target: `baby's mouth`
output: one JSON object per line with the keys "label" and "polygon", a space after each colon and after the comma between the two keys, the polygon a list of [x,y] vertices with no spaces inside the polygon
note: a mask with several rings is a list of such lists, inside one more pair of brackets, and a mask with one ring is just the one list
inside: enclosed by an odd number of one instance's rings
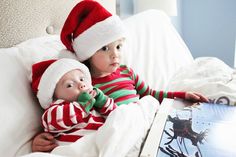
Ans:
{"label": "baby's mouth", "polygon": [[120,64],[117,62],[113,63],[110,65],[114,66],[118,66]]}

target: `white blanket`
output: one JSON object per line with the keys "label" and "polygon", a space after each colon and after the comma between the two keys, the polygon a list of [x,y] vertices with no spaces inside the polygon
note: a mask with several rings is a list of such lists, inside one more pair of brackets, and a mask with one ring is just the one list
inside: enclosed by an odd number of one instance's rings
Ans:
{"label": "white blanket", "polygon": [[212,57],[201,57],[194,60],[194,62],[187,66],[180,69],[172,78],[168,86],[168,90],[176,91],[178,90],[199,92],[203,94],[209,98],[212,103],[227,104],[232,105],[236,105],[236,69],[231,68],[222,61],[216,58]]}
{"label": "white blanket", "polygon": [[100,127],[98,131],[84,137],[72,144],[58,147],[53,150],[51,154],[41,153],[33,153],[23,157],[61,157],[59,156],[73,157],[123,157],[127,156],[132,157],[137,157],[139,153],[143,140],[145,137],[147,132],[150,127],[153,120],[155,114],[159,106],[159,102],[154,98],[150,96],[146,96],[140,100],[138,104],[133,103],[126,105],[122,105],[119,107],[109,115],[104,125]]}

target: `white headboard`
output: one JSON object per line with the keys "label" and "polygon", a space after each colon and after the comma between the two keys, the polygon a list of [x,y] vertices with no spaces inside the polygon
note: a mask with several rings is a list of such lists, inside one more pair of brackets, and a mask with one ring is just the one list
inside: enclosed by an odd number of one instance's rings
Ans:
{"label": "white headboard", "polygon": [[[0,48],[12,47],[12,46],[28,39],[43,36],[50,34],[59,34],[62,26],[67,16],[72,8],[76,4],[82,0],[21,0],[1,0],[0,3],[0,44]],[[101,4],[111,12],[115,14],[116,0],[98,0]]]}

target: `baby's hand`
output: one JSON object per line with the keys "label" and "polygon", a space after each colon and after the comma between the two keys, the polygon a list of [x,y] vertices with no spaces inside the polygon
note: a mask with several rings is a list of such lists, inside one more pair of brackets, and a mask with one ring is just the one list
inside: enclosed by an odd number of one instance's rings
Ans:
{"label": "baby's hand", "polygon": [[97,93],[95,89],[92,89],[92,90],[88,92],[91,97],[94,98],[96,98],[94,97],[98,94]]}
{"label": "baby's hand", "polygon": [[96,101],[93,95],[97,93],[94,93],[91,89],[91,93],[90,91],[82,92],[78,97],[77,101],[80,105],[84,107],[85,111],[88,113],[91,109]]}
{"label": "baby's hand", "polygon": [[185,99],[188,100],[195,102],[209,102],[209,99],[202,95],[203,94],[192,92],[186,92]]}
{"label": "baby's hand", "polygon": [[55,141],[54,137],[51,134],[44,132],[42,133],[41,133],[34,137],[32,144],[32,152],[49,152],[53,150],[54,148],[58,146]]}

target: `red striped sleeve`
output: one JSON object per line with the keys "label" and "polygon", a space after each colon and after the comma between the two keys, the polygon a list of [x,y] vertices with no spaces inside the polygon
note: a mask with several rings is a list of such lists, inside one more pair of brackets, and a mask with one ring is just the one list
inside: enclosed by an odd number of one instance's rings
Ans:
{"label": "red striped sleeve", "polygon": [[162,90],[161,92],[160,90],[158,99],[160,103],[162,102],[163,98],[163,96],[164,92]]}
{"label": "red striped sleeve", "polygon": [[174,98],[174,96],[173,92],[167,92],[167,98]]}
{"label": "red striped sleeve", "polygon": [[51,125],[58,130],[63,130],[66,128],[64,127],[63,127],[60,125],[59,124],[62,120],[60,116],[60,115],[57,114],[57,111],[59,106],[55,107],[52,109],[48,109],[52,111],[47,113],[50,113],[50,115],[46,116],[51,118],[51,121],[47,122],[50,124],[48,125]]}
{"label": "red striped sleeve", "polygon": [[84,136],[74,135],[61,135],[57,137],[57,140],[64,142],[74,142],[81,138],[82,137]]}
{"label": "red striped sleeve", "polygon": [[106,116],[109,115],[110,112],[114,110],[117,106],[114,102],[114,100],[110,98],[108,98],[104,106],[99,110],[101,114]]}
{"label": "red striped sleeve", "polygon": [[141,83],[137,88],[138,91],[142,90],[145,85],[144,82],[141,82]]}
{"label": "red striped sleeve", "polygon": [[70,126],[74,124],[72,120],[70,119],[72,118],[70,114],[70,107],[69,109],[70,106],[69,105],[65,105],[63,109],[63,119],[66,123],[66,124]]}
{"label": "red striped sleeve", "polygon": [[90,130],[96,130],[104,124],[102,123],[90,123],[83,129]]}
{"label": "red striped sleeve", "polygon": [[174,97],[178,98],[185,99],[186,92],[173,92]]}
{"label": "red striped sleeve", "polygon": [[140,96],[138,95],[131,94],[129,95],[122,96],[116,99],[115,100],[116,103],[127,100],[132,98],[136,98]]}

